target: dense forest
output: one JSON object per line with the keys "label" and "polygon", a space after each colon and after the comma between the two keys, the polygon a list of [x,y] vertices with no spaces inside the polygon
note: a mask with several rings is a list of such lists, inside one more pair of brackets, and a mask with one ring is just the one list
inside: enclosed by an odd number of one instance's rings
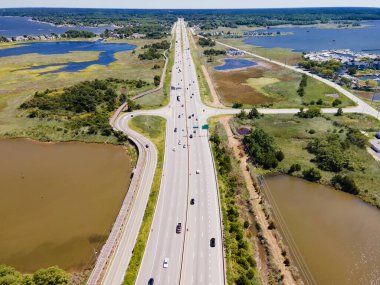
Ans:
{"label": "dense forest", "polygon": [[48,8],[25,8],[21,9],[0,9],[0,16],[26,16],[34,19],[59,25],[75,25],[90,26],[109,25],[113,24],[122,27],[122,29],[126,28],[125,33],[129,34],[132,28],[134,32],[140,32],[148,33],[145,27],[161,27],[155,31],[169,31],[172,24],[176,21],[178,17],[184,17],[192,25],[198,25],[203,29],[213,29],[220,26],[231,27],[235,27],[239,25],[258,26],[263,26],[287,24],[294,24],[298,25],[324,23],[331,21],[380,20],[380,9],[376,8],[319,8],[275,9],[245,9],[223,10],[175,10],[103,9],[70,9]]}

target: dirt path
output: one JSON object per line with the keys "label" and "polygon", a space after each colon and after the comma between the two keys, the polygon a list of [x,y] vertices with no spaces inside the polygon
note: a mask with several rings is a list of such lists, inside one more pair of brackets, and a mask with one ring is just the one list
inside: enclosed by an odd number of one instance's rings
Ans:
{"label": "dirt path", "polygon": [[[239,140],[235,138],[230,127],[229,122],[232,116],[227,116],[219,119],[219,121],[224,127],[226,131],[228,138],[228,144],[232,149],[236,159],[240,161],[239,165],[248,189],[250,193],[252,203],[256,218],[261,227],[263,235],[266,239],[268,243],[270,250],[272,254],[272,260],[277,266],[281,271],[284,277],[283,283],[288,285],[293,284],[297,284],[292,275],[289,269],[283,263],[285,259],[281,253],[281,249],[277,240],[272,231],[268,229],[268,222],[265,217],[262,207],[259,202],[261,200],[254,187],[253,181],[249,172],[247,169],[247,162],[248,158],[243,149],[242,145]],[[267,279],[267,276],[262,276],[263,281]]]}
{"label": "dirt path", "polygon": [[203,65],[202,64],[201,68],[209,88],[213,101],[209,103],[212,107],[221,108],[226,108],[220,101],[213,84],[210,76],[208,72],[206,67]]}

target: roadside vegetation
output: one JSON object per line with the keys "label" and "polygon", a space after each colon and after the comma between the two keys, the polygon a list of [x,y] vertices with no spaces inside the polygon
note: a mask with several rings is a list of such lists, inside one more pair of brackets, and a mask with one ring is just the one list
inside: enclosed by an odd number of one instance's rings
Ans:
{"label": "roadside vegetation", "polygon": [[252,119],[240,115],[235,117],[231,124],[235,133],[244,141],[262,128],[273,140],[283,153],[283,159],[276,164],[266,162],[262,163],[251,153],[252,147],[246,144],[247,151],[251,154],[251,159],[255,162],[259,172],[263,174],[279,172],[303,178],[311,181],[329,185],[339,190],[356,195],[365,201],[380,208],[380,192],[376,178],[380,175],[379,162],[373,159],[367,151],[368,141],[380,127],[379,123],[373,118],[358,114],[322,115],[317,108],[311,114],[306,116],[304,111],[294,115],[268,115]]}
{"label": "roadside vegetation", "polygon": [[129,127],[143,135],[153,142],[157,146],[158,154],[157,166],[147,206],[144,215],[142,223],[133,252],[131,259],[124,278],[123,285],[130,285],[135,284],[137,276],[142,260],[148,238],[151,225],[157,202],[161,180],[164,156],[166,122],[163,118],[156,116],[136,116],[129,121]]}
{"label": "roadside vegetation", "polygon": [[5,285],[51,285],[58,285],[69,284],[70,279],[68,273],[61,269],[55,266],[44,269],[40,269],[32,274],[23,274],[17,271],[13,267],[2,265],[0,263],[0,284]]}
{"label": "roadside vegetation", "polygon": [[261,284],[256,262],[254,258],[256,249],[254,244],[251,239],[253,226],[248,220],[244,218],[248,212],[251,212],[249,200],[249,194],[242,177],[237,163],[225,144],[226,140],[225,133],[221,133],[219,128],[213,127],[210,139],[212,146],[218,178],[219,189],[223,219],[223,226],[224,246],[226,257],[227,283],[240,285],[257,284]]}
{"label": "roadside vegetation", "polygon": [[188,38],[189,36],[191,54],[193,59],[197,75],[200,92],[200,97],[201,95],[202,101],[206,104],[213,101],[210,92],[209,87],[203,73],[201,65],[202,66],[204,63],[204,59],[203,61],[202,55],[199,50],[199,46],[195,43],[195,38],[189,30],[188,33]]}
{"label": "roadside vegetation", "polygon": [[[123,144],[127,139],[125,135],[120,132],[112,130],[109,124],[109,120],[113,111],[124,102],[129,100],[127,95],[130,90],[136,90],[150,84],[141,80],[121,80],[113,78],[103,80],[86,81],[64,89],[58,90],[46,90],[42,92],[35,92],[34,96],[20,105],[20,116],[23,116],[28,122],[28,128],[16,130],[3,134],[7,137],[27,137],[42,141],[60,141],[77,140],[93,142],[105,142]],[[140,107],[135,104],[134,108]]]}

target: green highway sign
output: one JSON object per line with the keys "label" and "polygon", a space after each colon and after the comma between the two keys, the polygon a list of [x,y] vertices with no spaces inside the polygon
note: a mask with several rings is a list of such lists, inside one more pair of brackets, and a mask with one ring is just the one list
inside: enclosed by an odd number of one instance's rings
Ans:
{"label": "green highway sign", "polygon": [[202,125],[202,129],[206,130],[210,129],[209,128],[208,124],[204,124],[206,125]]}

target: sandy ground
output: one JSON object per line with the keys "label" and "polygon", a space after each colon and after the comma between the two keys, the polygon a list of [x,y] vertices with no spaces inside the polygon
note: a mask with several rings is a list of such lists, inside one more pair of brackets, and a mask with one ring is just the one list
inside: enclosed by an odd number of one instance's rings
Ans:
{"label": "sandy ground", "polygon": [[[252,203],[256,218],[260,225],[262,229],[263,235],[267,240],[272,254],[273,261],[278,267],[284,275],[283,283],[288,285],[293,284],[297,284],[290,271],[283,263],[285,259],[282,255],[280,246],[272,231],[268,229],[268,222],[265,217],[263,210],[260,204],[260,197],[257,193],[253,185],[253,181],[247,168],[247,162],[248,158],[244,151],[243,147],[239,140],[235,138],[231,130],[229,123],[231,116],[227,116],[219,119],[219,122],[221,122],[225,129],[228,137],[228,144],[233,150],[236,159],[240,161],[239,165],[244,178],[251,197]],[[268,278],[266,276],[262,276],[262,280],[266,280]]]}

